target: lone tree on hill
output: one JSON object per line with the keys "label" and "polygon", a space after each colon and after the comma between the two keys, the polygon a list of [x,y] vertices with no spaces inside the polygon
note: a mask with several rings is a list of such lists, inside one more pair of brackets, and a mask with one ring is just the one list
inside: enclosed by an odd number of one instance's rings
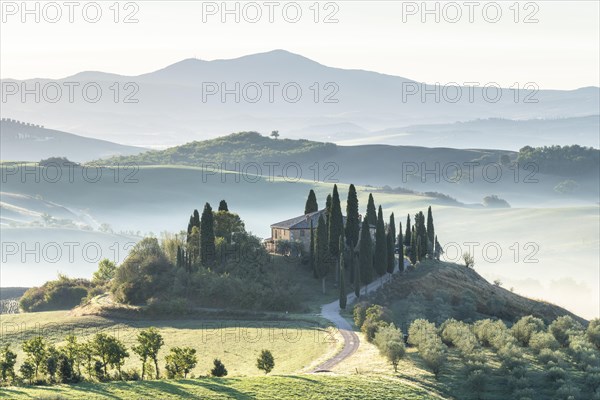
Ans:
{"label": "lone tree on hill", "polygon": [[269,135],[275,139],[277,139],[280,135],[278,130],[275,130]]}
{"label": "lone tree on hill", "polygon": [[359,211],[359,205],[356,191],[355,187],[352,183],[349,188],[347,199],[346,210],[346,215],[347,215],[345,228],[346,244],[351,248],[357,245],[360,230]]}
{"label": "lone tree on hill", "polygon": [[221,200],[219,204],[218,211],[223,211],[227,212],[229,211],[227,203],[225,200]]}
{"label": "lone tree on hill", "polygon": [[275,365],[274,358],[272,354],[269,350],[262,350],[257,360],[257,368],[265,372],[265,375],[271,372],[273,369]]}
{"label": "lone tree on hill", "polygon": [[371,282],[372,278],[373,261],[372,244],[371,236],[369,226],[369,222],[365,219],[363,219],[360,237],[359,258],[360,275],[360,279],[365,285],[365,295],[367,291],[367,285]]}
{"label": "lone tree on hill", "polygon": [[201,225],[200,232],[200,260],[204,266],[208,267],[214,264],[216,253],[215,246],[214,223],[214,219],[212,209],[209,203],[206,203],[202,214],[200,225]]}
{"label": "lone tree on hill", "polygon": [[318,211],[318,205],[315,193],[311,188],[305,205],[304,215],[309,214]]}
{"label": "lone tree on hill", "polygon": [[380,205],[378,209],[378,214],[376,228],[375,256],[374,263],[374,268],[381,279],[386,272],[387,268],[387,243],[385,231],[385,227],[383,219],[382,207]]}
{"label": "lone tree on hill", "polygon": [[377,212],[375,206],[374,200],[372,194],[370,193],[369,195],[366,213],[366,217],[365,217],[369,224],[374,226],[377,222]]}

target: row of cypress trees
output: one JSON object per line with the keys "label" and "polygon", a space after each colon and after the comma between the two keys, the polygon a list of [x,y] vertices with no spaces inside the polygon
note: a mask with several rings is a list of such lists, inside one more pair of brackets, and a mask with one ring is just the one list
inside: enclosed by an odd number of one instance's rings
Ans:
{"label": "row of cypress trees", "polygon": [[[326,212],[320,216],[315,230],[311,218],[310,253],[310,263],[315,277],[321,279],[323,292],[325,292],[325,281],[330,272],[335,271],[335,281],[339,282],[340,296],[340,305],[343,309],[346,305],[345,282],[345,269],[349,270],[350,280],[353,284],[356,296],[360,295],[361,286],[372,282],[374,272],[382,279],[386,273],[392,274],[395,269],[395,253],[398,249],[399,267],[401,271],[404,267],[405,248],[407,255],[413,264],[427,256],[438,259],[441,250],[435,234],[431,207],[428,208],[427,222],[422,211],[414,216],[415,224],[411,225],[410,213],[407,217],[406,230],[404,235],[401,222],[397,232],[395,218],[392,212],[386,227],[384,220],[382,206],[376,208],[373,195],[369,194],[365,217],[361,218],[359,211],[359,204],[355,186],[351,184],[348,191],[346,206],[346,222],[344,227],[338,188],[335,184],[331,195],[327,195]],[[310,190],[305,206],[305,215],[319,210],[315,192]],[[374,244],[371,234],[373,227],[375,231]]]}

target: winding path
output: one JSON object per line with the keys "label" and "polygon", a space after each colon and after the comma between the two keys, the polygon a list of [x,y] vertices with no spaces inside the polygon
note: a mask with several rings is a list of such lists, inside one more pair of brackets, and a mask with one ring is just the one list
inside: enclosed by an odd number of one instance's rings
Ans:
{"label": "winding path", "polygon": [[[343,317],[340,314],[339,300],[321,306],[321,316],[332,322],[339,331],[344,341],[343,349],[331,358],[322,363],[313,370],[313,373],[318,372],[326,372],[353,354],[358,349],[360,342],[359,336],[355,333],[350,323]],[[378,279],[366,286],[368,293],[376,290],[391,278],[388,274],[384,280]],[[354,303],[356,299],[355,293],[352,293],[347,296],[347,304],[350,305]],[[411,264],[406,260],[404,260],[405,268]],[[398,268],[395,268],[394,273],[398,273]]]}

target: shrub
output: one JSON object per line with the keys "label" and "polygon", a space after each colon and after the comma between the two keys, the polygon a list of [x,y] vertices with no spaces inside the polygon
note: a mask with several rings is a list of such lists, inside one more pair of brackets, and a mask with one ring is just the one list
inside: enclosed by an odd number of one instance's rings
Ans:
{"label": "shrub", "polygon": [[543,321],[530,315],[523,317],[512,326],[511,331],[512,334],[522,346],[527,346],[531,337],[534,333],[543,331],[545,329],[545,325]]}
{"label": "shrub", "polygon": [[165,358],[166,363],[165,368],[169,378],[187,378],[188,373],[196,366],[197,362],[196,350],[189,347],[173,347]]}
{"label": "shrub", "polygon": [[214,359],[213,364],[215,365],[214,366],[211,370],[211,375],[215,377],[222,377],[227,375],[228,373],[227,369],[226,369],[224,364],[219,360],[221,359]]}
{"label": "shrub", "polygon": [[549,368],[546,372],[546,378],[551,382],[557,382],[557,381],[565,379],[566,375],[566,374],[565,370],[560,367],[556,366],[554,366]]}
{"label": "shrub", "polygon": [[272,371],[275,365],[274,358],[272,354],[269,350],[262,350],[257,360],[257,368],[265,372],[265,375]]}
{"label": "shrub", "polygon": [[423,340],[419,346],[419,352],[425,363],[432,371],[437,378],[446,361],[446,346],[442,342],[440,338],[437,336],[428,336]]}
{"label": "shrub", "polygon": [[587,340],[587,335],[579,334],[569,335],[569,350],[573,358],[579,365],[582,370],[589,366],[600,366],[600,355],[596,347],[591,342]]}
{"label": "shrub", "polygon": [[600,350],[600,319],[597,318],[590,321],[586,331],[586,335],[589,342],[596,346],[596,348]]}
{"label": "shrub", "polygon": [[583,329],[582,325],[578,322],[574,320],[571,316],[561,316],[556,319],[550,324],[549,329],[550,333],[553,335],[560,345],[564,347],[568,346],[568,342],[569,334],[572,333],[582,331]]}
{"label": "shrub", "polygon": [[408,343],[414,346],[419,346],[420,343],[429,335],[437,336],[437,332],[434,324],[426,320],[422,319],[417,319],[411,323],[408,333]]}
{"label": "shrub", "polygon": [[382,327],[387,325],[392,322],[391,314],[390,310],[386,308],[379,305],[373,305],[368,307],[365,313],[365,319],[361,327],[361,331],[365,334],[368,342],[372,342],[378,330]]}
{"label": "shrub", "polygon": [[562,353],[559,351],[554,351],[550,349],[543,349],[539,352],[538,357],[538,359],[541,363],[546,364],[550,362],[557,364],[559,364],[563,359]]}
{"label": "shrub", "polygon": [[58,279],[46,282],[43,286],[29,289],[24,293],[20,300],[20,306],[23,311],[29,312],[59,310],[70,309],[80,304],[81,300],[87,296],[91,284],[88,280],[82,279],[72,279],[60,274]]}
{"label": "shrub", "polygon": [[141,376],[138,370],[134,368],[129,368],[131,369],[123,370],[122,373],[122,380],[127,381],[137,381],[141,380]]}
{"label": "shrub", "polygon": [[556,398],[562,400],[575,400],[579,398],[581,391],[576,385],[571,382],[566,381],[557,389],[556,394]]}
{"label": "shrub", "polygon": [[531,335],[529,342],[529,346],[537,355],[542,350],[547,349],[551,350],[555,350],[561,347],[559,343],[552,334],[545,332],[536,332]]}
{"label": "shrub", "polygon": [[588,389],[592,393],[600,389],[600,368],[594,367],[588,367],[585,372],[584,377],[585,384]]}
{"label": "shrub", "polygon": [[462,356],[466,358],[474,357],[475,349],[479,347],[479,343],[475,335],[468,324],[451,319],[444,322],[440,328],[441,333],[441,337],[445,344],[455,346],[460,351]]}
{"label": "shrub", "polygon": [[362,326],[366,318],[366,311],[368,304],[364,302],[359,302],[354,306],[353,311],[353,316],[355,325],[360,329]]}
{"label": "shrub", "polygon": [[386,326],[381,327],[377,332],[374,338],[374,344],[378,347],[380,354],[386,358],[393,366],[396,373],[399,360],[405,355],[405,349],[402,330],[398,329],[393,323]]}

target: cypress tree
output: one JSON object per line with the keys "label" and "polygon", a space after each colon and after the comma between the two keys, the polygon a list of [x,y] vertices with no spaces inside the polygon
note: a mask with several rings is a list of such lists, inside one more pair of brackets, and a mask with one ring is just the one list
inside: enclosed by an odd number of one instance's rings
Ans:
{"label": "cypress tree", "polygon": [[[345,309],[347,301],[347,296],[345,288],[345,282],[344,259],[343,254],[339,257],[339,281],[340,279],[339,288],[339,305],[341,309]],[[344,244],[343,234],[339,236],[339,244],[340,248],[343,248]]]}
{"label": "cypress tree", "polygon": [[407,246],[407,247],[411,245],[411,225],[410,214],[407,215],[406,229],[404,239],[404,245]]}
{"label": "cypress tree", "polygon": [[416,243],[416,261],[421,261],[421,249],[422,245],[421,236],[417,236]]}
{"label": "cypress tree", "polygon": [[359,258],[360,280],[362,283],[366,285],[371,282],[372,278],[373,260],[372,247],[372,243],[368,220],[365,218],[362,223],[360,238]]}
{"label": "cypress tree", "polygon": [[195,226],[199,228],[201,227],[200,221],[200,217],[199,213],[197,209],[195,209],[193,213],[193,226]]}
{"label": "cypress tree", "polygon": [[409,258],[413,266],[416,262],[416,246],[417,248],[415,229],[413,225],[410,236],[410,245]]}
{"label": "cypress tree", "polygon": [[310,267],[313,273],[313,275],[316,279],[318,277],[317,274],[315,262],[315,240],[314,236],[315,236],[313,225],[313,221],[311,217],[310,226]]}
{"label": "cypress tree", "polygon": [[344,227],[343,226],[343,219],[337,185],[334,185],[331,207],[331,211],[329,214],[328,230],[329,242],[329,249],[334,260],[338,260],[343,251],[343,241],[341,249],[339,243],[339,239],[343,234]]}
{"label": "cypress tree", "polygon": [[428,241],[428,253],[432,256],[433,256],[435,244],[434,221],[433,223],[432,210],[430,205],[428,208],[427,221],[427,225],[426,229]]}
{"label": "cypress tree", "polygon": [[394,215],[393,212],[390,216],[387,235],[387,271],[389,274],[393,274],[395,266],[395,240],[396,240]]}
{"label": "cypress tree", "polygon": [[178,244],[177,248],[176,263],[176,265],[178,268],[182,266],[182,259],[181,248]]}
{"label": "cypress tree", "polygon": [[327,227],[322,215],[320,215],[317,228],[316,249],[315,255],[316,257],[316,265],[317,277],[322,280],[322,288],[324,294],[325,292],[325,279],[329,271],[331,256],[328,249],[328,242]]}
{"label": "cypress tree", "polygon": [[357,299],[360,297],[360,283],[361,279],[360,272],[360,264],[356,258],[355,253],[354,255],[354,250],[352,250],[351,254],[351,258],[353,267],[354,274],[353,272],[354,277],[353,281],[354,287],[354,292]]}
{"label": "cypress tree", "polygon": [[349,188],[346,207],[346,224],[345,228],[346,244],[351,248],[355,246],[358,242],[358,238],[360,229],[359,212],[359,205],[356,191],[355,187],[352,183]]}
{"label": "cypress tree", "polygon": [[375,257],[374,260],[374,269],[381,278],[386,272],[387,268],[387,243],[385,231],[385,227],[383,218],[382,207],[379,205],[376,227]]}
{"label": "cypress tree", "polygon": [[374,202],[373,196],[370,192],[369,196],[366,213],[366,219],[369,223],[371,225],[375,226],[377,223],[377,213]]}
{"label": "cypress tree", "polygon": [[403,272],[404,268],[404,245],[403,241],[402,226],[400,222],[399,226],[398,241],[398,250],[399,268],[399,272]]}
{"label": "cypress tree", "polygon": [[415,230],[418,238],[420,238],[420,242],[418,256],[419,261],[423,259],[428,252],[428,245],[427,247],[428,240],[427,231],[425,223],[425,217],[423,213],[424,212],[420,212],[415,215]]}
{"label": "cypress tree", "polygon": [[308,196],[305,206],[304,214],[310,214],[310,213],[318,211],[318,205],[316,197],[315,192],[311,189]]}
{"label": "cypress tree", "polygon": [[332,199],[331,194],[328,194],[327,198],[326,199],[326,207],[327,215],[329,215],[331,210],[331,205]]}
{"label": "cypress tree", "polygon": [[221,200],[219,204],[218,211],[223,211],[227,212],[229,211],[228,206],[225,200]]}
{"label": "cypress tree", "polygon": [[200,260],[204,266],[208,267],[214,264],[216,254],[215,247],[214,222],[212,209],[208,201],[205,205],[200,222],[201,227],[200,232]]}

